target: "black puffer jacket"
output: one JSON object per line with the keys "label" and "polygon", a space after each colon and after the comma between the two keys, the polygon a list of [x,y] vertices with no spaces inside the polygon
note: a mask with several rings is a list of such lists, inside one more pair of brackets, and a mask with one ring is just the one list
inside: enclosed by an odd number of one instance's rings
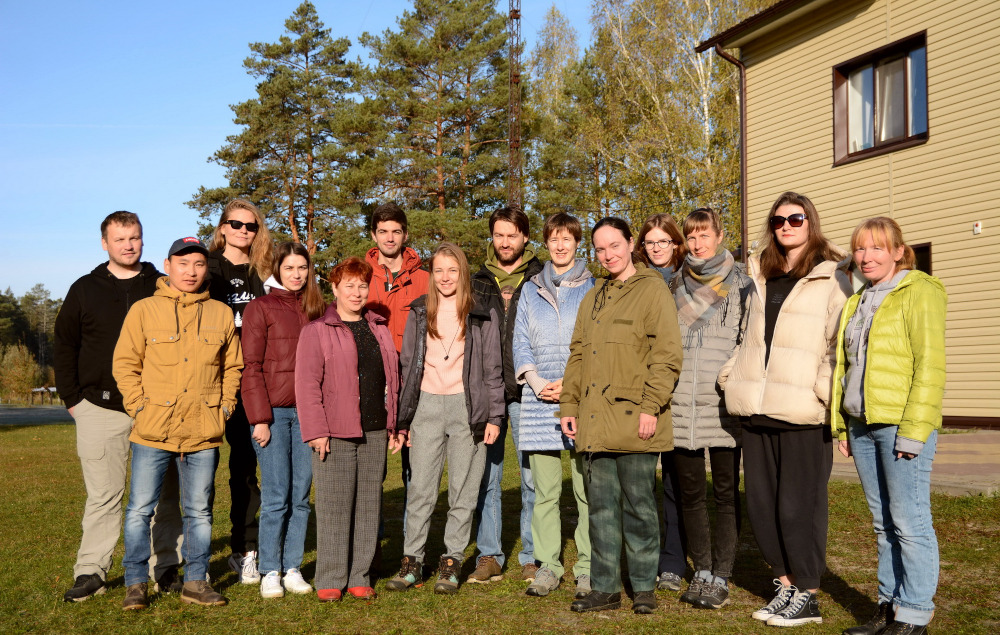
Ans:
{"label": "black puffer jacket", "polygon": [[[477,301],[467,318],[462,377],[470,426],[476,443],[483,441],[486,424],[501,425],[505,415],[499,334],[499,330],[493,325],[497,318],[495,312],[486,308]],[[426,296],[422,296],[410,304],[410,311],[405,328],[401,355],[401,388],[398,406],[397,430],[408,430],[417,410],[423,379],[427,337],[427,311],[425,301]]]}
{"label": "black puffer jacket", "polygon": [[139,274],[130,279],[120,281],[107,269],[107,263],[100,264],[90,273],[80,278],[70,287],[57,317],[54,329],[54,371],[57,390],[68,408],[74,407],[84,399],[103,408],[124,412],[122,397],[112,373],[112,357],[128,310],[137,301],[153,295],[157,279],[162,276],[151,263],[143,262]]}
{"label": "black puffer jacket", "polygon": [[494,311],[498,317],[498,326],[502,335],[501,344],[506,403],[520,401],[521,389],[517,382],[513,358],[513,340],[517,306],[524,283],[542,271],[544,265],[536,258],[532,258],[509,303],[506,307],[492,272],[484,264],[472,279],[472,285],[477,301],[483,303],[487,309]]}

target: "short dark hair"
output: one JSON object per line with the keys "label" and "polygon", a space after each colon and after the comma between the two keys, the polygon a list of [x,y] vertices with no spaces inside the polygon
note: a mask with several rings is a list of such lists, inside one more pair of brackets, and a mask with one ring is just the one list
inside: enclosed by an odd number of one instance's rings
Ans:
{"label": "short dark hair", "polygon": [[605,226],[609,226],[621,232],[626,240],[632,240],[632,232],[627,222],[620,218],[616,217],[604,217],[597,222],[591,231],[591,239],[592,239],[597,230]]}
{"label": "short dark hair", "polygon": [[120,210],[109,214],[104,220],[101,225],[101,231],[102,239],[107,239],[107,227],[113,223],[126,227],[133,226],[138,226],[141,234],[142,232],[142,226],[137,215],[131,212]]}
{"label": "short dark hair", "polygon": [[543,242],[547,242],[548,238],[555,232],[560,229],[564,229],[569,232],[578,243],[582,240],[582,227],[580,222],[576,217],[564,212],[558,212],[548,217],[543,226]]}
{"label": "short dark hair", "polygon": [[494,226],[497,221],[505,221],[514,224],[520,233],[522,233],[526,238],[530,237],[530,222],[528,216],[517,206],[504,206],[494,211],[489,218],[489,230],[492,235],[494,230]]}
{"label": "short dark hair", "polygon": [[377,228],[379,223],[386,222],[396,222],[400,224],[404,233],[407,233],[407,219],[406,215],[400,207],[394,202],[382,203],[377,207],[372,214],[370,224],[370,230],[373,234]]}

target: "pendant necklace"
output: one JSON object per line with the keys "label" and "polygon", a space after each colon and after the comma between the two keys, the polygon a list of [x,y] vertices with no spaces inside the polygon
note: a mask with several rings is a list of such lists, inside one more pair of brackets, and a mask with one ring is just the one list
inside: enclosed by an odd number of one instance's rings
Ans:
{"label": "pendant necklace", "polygon": [[439,341],[443,350],[445,354],[443,359],[448,360],[450,356],[450,351],[457,338],[457,335],[460,329],[459,325],[454,333],[450,344],[445,349],[443,342],[443,338],[439,338]]}

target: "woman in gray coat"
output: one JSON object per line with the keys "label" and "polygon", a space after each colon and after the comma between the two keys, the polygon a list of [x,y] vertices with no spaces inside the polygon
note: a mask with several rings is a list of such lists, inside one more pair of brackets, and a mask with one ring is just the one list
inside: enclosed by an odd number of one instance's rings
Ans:
{"label": "woman in gray coat", "polygon": [[[723,248],[724,234],[718,215],[712,209],[702,208],[690,213],[682,224],[688,253],[671,287],[678,311],[684,354],[683,366],[672,401],[674,429],[674,461],[679,481],[682,516],[688,550],[695,572],[691,584],[679,599],[700,608],[718,609],[728,604],[728,579],[732,573],[740,524],[739,493],[740,421],[726,412],[722,393],[717,384],[718,372],[735,350],[740,331],[743,302],[750,288],[750,281],[729,252]],[[715,529],[712,533],[706,501],[706,448],[711,466],[715,505]]]}

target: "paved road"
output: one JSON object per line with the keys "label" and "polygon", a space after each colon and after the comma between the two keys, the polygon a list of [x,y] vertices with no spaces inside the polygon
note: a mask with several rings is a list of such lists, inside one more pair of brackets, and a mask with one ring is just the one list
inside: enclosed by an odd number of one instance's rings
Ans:
{"label": "paved road", "polygon": [[9,425],[37,425],[74,423],[72,419],[63,405],[25,407],[0,405],[0,426]]}
{"label": "paved road", "polygon": [[[955,495],[979,494],[994,495],[1000,493],[1000,431],[957,431],[939,435],[931,478],[932,491]],[[833,478],[858,482],[856,470],[852,459],[845,458],[836,450],[834,454]]]}

